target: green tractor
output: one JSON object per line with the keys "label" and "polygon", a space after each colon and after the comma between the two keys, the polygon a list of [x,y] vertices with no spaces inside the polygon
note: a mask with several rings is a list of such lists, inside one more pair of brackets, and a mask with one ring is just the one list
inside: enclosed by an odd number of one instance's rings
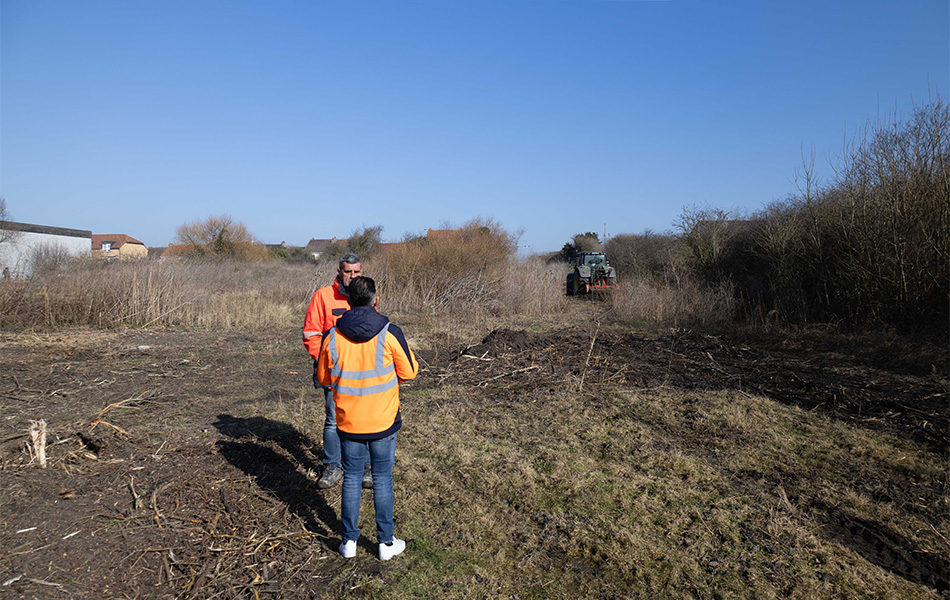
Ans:
{"label": "green tractor", "polygon": [[601,251],[583,251],[577,253],[573,262],[574,268],[567,276],[566,283],[566,292],[568,296],[584,295],[608,292],[617,287],[616,270],[610,265],[605,253]]}

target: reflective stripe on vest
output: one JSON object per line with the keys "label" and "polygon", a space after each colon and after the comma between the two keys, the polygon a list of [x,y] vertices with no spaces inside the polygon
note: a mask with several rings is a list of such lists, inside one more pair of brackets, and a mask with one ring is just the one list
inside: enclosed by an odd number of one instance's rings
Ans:
{"label": "reflective stripe on vest", "polygon": [[388,322],[377,335],[377,340],[375,362],[372,369],[362,370],[344,370],[340,367],[336,341],[336,327],[331,328],[328,334],[327,342],[329,354],[333,364],[330,373],[332,380],[331,387],[338,393],[355,396],[363,396],[385,391],[396,387],[398,383],[395,377],[388,381],[383,383],[365,387],[353,387],[340,385],[340,378],[361,380],[390,375],[395,373],[394,363],[383,367],[386,335],[388,331]]}

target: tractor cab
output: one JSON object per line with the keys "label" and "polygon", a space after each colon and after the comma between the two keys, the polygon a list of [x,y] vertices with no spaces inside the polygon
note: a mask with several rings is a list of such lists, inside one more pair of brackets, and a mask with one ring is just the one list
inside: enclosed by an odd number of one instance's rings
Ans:
{"label": "tractor cab", "polygon": [[591,267],[596,266],[600,267],[601,266],[606,267],[610,265],[604,252],[592,252],[581,252],[577,254],[577,265]]}
{"label": "tractor cab", "polygon": [[566,284],[566,293],[570,296],[590,294],[596,292],[607,292],[617,287],[616,278],[616,270],[610,265],[605,253],[601,251],[583,251],[576,254],[572,272],[567,275]]}

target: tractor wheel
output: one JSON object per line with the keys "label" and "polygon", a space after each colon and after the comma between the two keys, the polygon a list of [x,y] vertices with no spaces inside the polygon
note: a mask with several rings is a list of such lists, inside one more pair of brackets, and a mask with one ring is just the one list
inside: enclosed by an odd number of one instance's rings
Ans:
{"label": "tractor wheel", "polygon": [[573,296],[574,294],[573,278],[572,275],[574,274],[568,274],[566,281],[566,296]]}

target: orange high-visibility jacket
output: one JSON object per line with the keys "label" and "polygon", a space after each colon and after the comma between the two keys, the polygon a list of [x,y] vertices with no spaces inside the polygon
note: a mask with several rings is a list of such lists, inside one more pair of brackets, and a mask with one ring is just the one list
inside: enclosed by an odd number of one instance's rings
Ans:
{"label": "orange high-visibility jacket", "polygon": [[337,319],[350,308],[348,297],[340,291],[339,280],[335,279],[333,283],[317,290],[313,295],[306,313],[303,329],[303,343],[314,360],[318,360],[322,338],[322,334],[335,325]]}
{"label": "orange high-visibility jacket", "polygon": [[321,384],[333,389],[339,435],[344,438],[359,440],[381,439],[399,430],[401,423],[398,381],[413,379],[418,374],[418,364],[400,328],[370,307],[356,307],[344,315],[327,333],[318,358],[316,373]]}

